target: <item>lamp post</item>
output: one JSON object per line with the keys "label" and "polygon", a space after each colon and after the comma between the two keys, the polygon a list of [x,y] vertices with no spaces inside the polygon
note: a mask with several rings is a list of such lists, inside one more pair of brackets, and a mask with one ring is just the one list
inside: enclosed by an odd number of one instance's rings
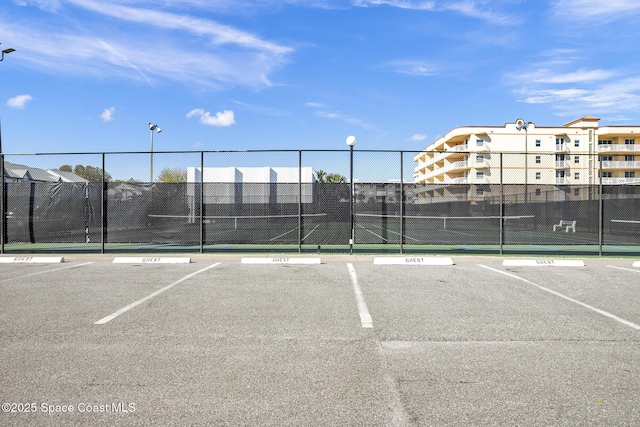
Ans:
{"label": "lamp post", "polygon": [[[1,51],[0,62],[4,60],[5,53],[6,54],[12,53],[16,50],[12,48],[7,48],[2,50]],[[2,144],[1,129],[1,125],[0,127],[0,153],[2,153]],[[3,173],[2,177],[4,178],[4,171],[2,171]]]}
{"label": "lamp post", "polygon": [[350,148],[350,182],[349,180],[350,190],[349,194],[350,196],[350,232],[349,245],[350,255],[354,254],[353,253],[353,247],[355,234],[354,231],[354,196],[353,173],[353,149],[357,142],[357,140],[355,136],[352,135],[347,137],[346,143]]}
{"label": "lamp post", "polygon": [[[4,159],[4,155],[2,150],[2,146],[1,123],[0,125],[0,219],[0,253],[4,254],[4,248],[7,238],[7,229],[6,214],[7,196],[4,183],[5,183]],[[15,51],[16,50],[12,48],[1,49],[0,62],[4,60],[4,56]]]}
{"label": "lamp post", "polygon": [[162,129],[157,125],[150,122],[148,122],[149,127],[150,131],[150,176],[149,183],[153,185],[153,136],[155,130],[157,133],[161,133]]}
{"label": "lamp post", "polygon": [[528,193],[527,195],[528,187],[527,189],[528,183],[528,127],[532,122],[527,122],[525,123],[523,119],[518,119],[516,122],[518,132],[524,129],[525,133],[525,163],[524,186],[524,197],[525,205],[528,201]]}

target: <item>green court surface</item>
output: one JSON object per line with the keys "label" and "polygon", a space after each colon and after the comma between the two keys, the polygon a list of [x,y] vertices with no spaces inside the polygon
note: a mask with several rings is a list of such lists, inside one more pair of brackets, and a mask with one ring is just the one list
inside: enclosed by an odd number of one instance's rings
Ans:
{"label": "green court surface", "polygon": [[349,245],[309,245],[281,244],[206,244],[202,246],[195,244],[105,243],[104,247],[99,243],[13,243],[4,245],[4,254],[45,253],[80,253],[212,253],[260,253],[347,254],[351,251],[355,254],[452,254],[483,255],[501,254],[544,255],[579,255],[636,256],[640,255],[640,245],[615,245],[581,244],[567,245],[537,244],[502,245],[464,244],[432,244],[414,245],[355,243],[351,249]]}

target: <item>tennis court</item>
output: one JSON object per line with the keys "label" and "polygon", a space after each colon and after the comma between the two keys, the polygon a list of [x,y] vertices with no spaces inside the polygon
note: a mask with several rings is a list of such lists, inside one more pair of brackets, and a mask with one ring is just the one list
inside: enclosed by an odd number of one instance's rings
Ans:
{"label": "tennis court", "polygon": [[[165,264],[154,262],[113,263],[115,256],[68,254],[60,264],[0,263],[0,355],[3,361],[0,394],[3,404],[2,425],[359,425],[378,426],[461,425],[632,425],[640,423],[639,357],[640,303],[636,297],[640,267],[630,258],[585,258],[583,266],[564,267],[561,259],[527,259],[548,267],[506,264],[503,257],[452,257],[453,265],[420,265],[427,257],[397,258],[401,264],[376,264],[376,256],[321,255],[321,264],[286,263],[293,258],[274,252],[268,255],[190,254],[191,263]],[[267,264],[245,263],[243,258],[273,261]]]}
{"label": "tennis court", "polygon": [[[612,219],[606,229],[576,220],[572,229],[559,228],[553,223],[542,222],[536,215],[486,216],[449,216],[354,214],[354,244],[349,246],[350,223],[337,221],[326,212],[295,215],[260,215],[206,216],[201,219],[180,215],[150,215],[148,221],[161,221],[148,228],[123,224],[108,230],[106,242],[92,241],[89,235],[95,235],[95,231],[86,231],[80,242],[58,241],[8,243],[3,246],[6,253],[121,253],[127,252],[148,253],[156,252],[171,253],[268,253],[273,252],[330,254],[353,252],[363,254],[422,254],[542,254],[617,255],[628,256],[640,253],[639,221]],[[139,240],[141,232],[144,238]]]}

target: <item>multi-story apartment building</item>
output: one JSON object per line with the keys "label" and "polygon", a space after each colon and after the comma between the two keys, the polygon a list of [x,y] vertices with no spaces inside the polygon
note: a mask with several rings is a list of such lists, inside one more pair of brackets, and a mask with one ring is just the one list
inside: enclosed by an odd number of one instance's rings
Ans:
{"label": "multi-story apartment building", "polygon": [[586,186],[600,184],[600,176],[604,185],[640,184],[640,126],[599,126],[599,118],[586,116],[568,123],[561,127],[537,126],[533,123],[519,119],[502,127],[460,127],[453,129],[420,152],[413,158],[417,164],[414,173],[415,184],[429,184],[419,191],[418,197],[429,199],[434,197],[459,198],[478,198],[494,184],[520,184],[523,195],[540,193],[541,189],[552,186],[561,191],[570,191],[569,186]]}

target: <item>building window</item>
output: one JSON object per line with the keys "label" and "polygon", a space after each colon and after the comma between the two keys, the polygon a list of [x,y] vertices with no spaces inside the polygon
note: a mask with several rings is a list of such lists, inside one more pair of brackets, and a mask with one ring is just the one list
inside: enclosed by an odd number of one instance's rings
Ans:
{"label": "building window", "polygon": [[541,172],[536,172],[535,177],[536,180],[540,180],[541,178]]}
{"label": "building window", "polygon": [[612,172],[602,172],[601,176],[604,178],[612,178]]}
{"label": "building window", "polygon": [[625,155],[624,158],[625,161],[628,162],[634,162],[635,160],[635,156],[633,155]]}
{"label": "building window", "polygon": [[485,163],[484,162],[484,156],[482,155],[477,155],[476,158],[476,163],[481,164]]}
{"label": "building window", "polygon": [[482,147],[484,144],[484,140],[482,139],[477,139],[476,142],[476,146],[478,147]]}
{"label": "building window", "polygon": [[484,172],[480,171],[479,171],[477,172],[476,173],[476,179],[480,181],[484,179]]}
{"label": "building window", "polygon": [[580,178],[580,174],[579,172],[575,172],[574,177],[575,180],[579,180]]}
{"label": "building window", "polygon": [[536,164],[540,164],[541,162],[541,156],[536,156],[535,158],[535,162]]}
{"label": "building window", "polygon": [[580,145],[580,140],[576,139],[575,141],[574,139],[574,145],[575,147],[579,147]]}
{"label": "building window", "polygon": [[612,145],[612,140],[599,140],[598,143],[600,145]]}
{"label": "building window", "polygon": [[574,159],[574,163],[578,164],[580,159],[580,157],[579,156],[575,156]]}
{"label": "building window", "polygon": [[482,187],[478,187],[476,190],[476,195],[479,196],[483,196],[484,194],[484,189]]}
{"label": "building window", "polygon": [[635,171],[625,171],[625,178],[635,178]]}
{"label": "building window", "polygon": [[541,194],[541,190],[540,188],[536,188],[535,193],[536,196],[540,196]]}
{"label": "building window", "polygon": [[575,196],[579,196],[580,194],[580,190],[579,188],[575,188],[574,190],[574,194]]}
{"label": "building window", "polygon": [[535,144],[536,147],[541,147],[541,141],[540,139],[536,139]]}
{"label": "building window", "polygon": [[635,139],[631,138],[627,138],[626,140],[625,138],[625,145],[631,145],[635,144]]}

